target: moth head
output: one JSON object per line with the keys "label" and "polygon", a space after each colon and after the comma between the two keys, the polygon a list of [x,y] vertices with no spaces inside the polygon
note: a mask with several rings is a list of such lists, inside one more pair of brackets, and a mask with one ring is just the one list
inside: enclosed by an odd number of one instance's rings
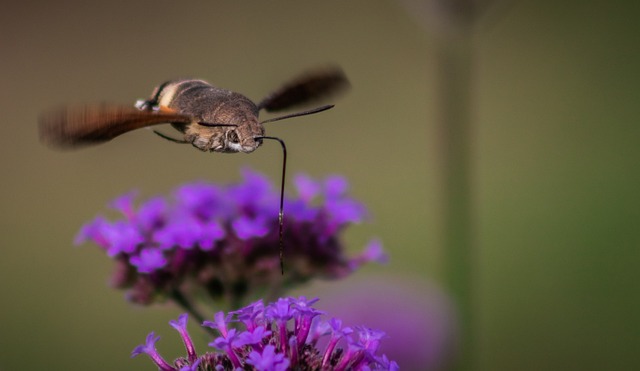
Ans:
{"label": "moth head", "polygon": [[[202,149],[216,152],[233,153],[241,152],[246,153],[250,153],[254,151],[259,147],[261,143],[253,138],[264,135],[264,127],[258,120],[258,110],[254,103],[239,94],[234,94],[232,99],[220,105],[214,109],[205,112],[198,118],[202,120],[196,129],[199,137],[193,142],[195,146]],[[196,143],[199,139],[206,149],[199,147]]]}
{"label": "moth head", "polygon": [[256,150],[263,142],[254,138],[264,136],[264,127],[256,121],[241,124],[235,127],[229,127],[224,134],[224,146],[227,152],[237,152],[250,153]]}

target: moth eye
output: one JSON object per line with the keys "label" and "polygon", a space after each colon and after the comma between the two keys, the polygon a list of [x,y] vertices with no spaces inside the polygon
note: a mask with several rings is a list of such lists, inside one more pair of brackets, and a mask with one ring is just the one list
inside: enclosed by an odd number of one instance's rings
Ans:
{"label": "moth eye", "polygon": [[233,130],[229,132],[228,136],[228,140],[233,143],[239,143],[239,138],[237,132],[234,130]]}

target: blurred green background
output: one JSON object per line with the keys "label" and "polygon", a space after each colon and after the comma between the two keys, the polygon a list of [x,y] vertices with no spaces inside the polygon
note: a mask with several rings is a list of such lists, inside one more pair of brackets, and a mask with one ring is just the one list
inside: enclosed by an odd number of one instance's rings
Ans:
{"label": "blurred green background", "polygon": [[[154,369],[147,359],[128,359],[129,352],[153,329],[163,335],[159,348],[168,359],[181,354],[179,341],[166,324],[180,312],[175,306],[140,308],[125,303],[122,293],[107,288],[111,263],[96,247],[71,248],[71,241],[82,223],[105,210],[105,202],[126,191],[138,188],[143,195],[165,194],[182,182],[200,179],[227,182],[239,179],[239,167],[250,166],[278,179],[281,153],[277,145],[269,143],[251,155],[207,154],[163,141],[143,129],[103,145],[61,154],[38,143],[36,125],[39,111],[58,104],[103,101],[130,103],[148,96],[156,84],[176,76],[199,77],[257,100],[281,83],[304,69],[331,62],[342,65],[354,85],[331,112],[268,125],[268,134],[284,138],[290,151],[289,174],[305,172],[317,177],[338,172],[350,180],[354,196],[366,203],[374,217],[371,223],[351,229],[346,240],[354,253],[372,236],[380,236],[392,257],[389,266],[368,268],[355,276],[402,282],[414,289],[443,283],[442,190],[435,57],[437,27],[426,27],[405,2],[360,0],[311,2],[174,2],[164,1],[128,2],[31,2],[4,4],[0,17],[0,94],[2,190],[0,281],[0,370],[118,370]],[[500,8],[474,30],[471,103],[471,159],[473,238],[475,347],[472,370],[628,370],[640,368],[640,273],[640,124],[640,9],[635,2],[564,1],[522,1]],[[330,293],[333,287],[346,287],[349,281],[310,286],[299,294]]]}

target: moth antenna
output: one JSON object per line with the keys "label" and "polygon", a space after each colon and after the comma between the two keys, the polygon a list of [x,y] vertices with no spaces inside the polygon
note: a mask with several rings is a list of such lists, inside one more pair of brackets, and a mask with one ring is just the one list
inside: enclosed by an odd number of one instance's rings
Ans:
{"label": "moth antenna", "polygon": [[[170,137],[156,130],[153,130],[154,133],[162,138],[175,143],[182,144],[188,144],[191,142]],[[236,126],[238,125],[230,124],[217,124],[202,122],[198,122],[198,124],[203,126],[210,127],[231,126],[237,127]]]}
{"label": "moth antenna", "polygon": [[239,125],[231,124],[222,124],[212,123],[202,122],[198,122],[199,125],[207,127],[236,127]]}
{"label": "moth antenna", "polygon": [[286,170],[287,152],[285,144],[283,140],[279,138],[275,137],[263,136],[258,136],[253,138],[257,140],[263,139],[276,140],[281,144],[283,155],[282,171],[280,193],[279,214],[278,218],[279,222],[279,254],[280,260],[281,274],[284,275],[284,265],[283,252],[284,248],[283,237],[283,214],[284,192],[285,178]]}
{"label": "moth antenna", "polygon": [[[260,123],[262,124],[277,121],[290,118],[308,115],[317,113],[330,109],[334,107],[334,105],[323,105],[325,106],[318,107],[310,110],[298,112],[278,117],[265,120]],[[265,138],[267,137],[262,137]]]}

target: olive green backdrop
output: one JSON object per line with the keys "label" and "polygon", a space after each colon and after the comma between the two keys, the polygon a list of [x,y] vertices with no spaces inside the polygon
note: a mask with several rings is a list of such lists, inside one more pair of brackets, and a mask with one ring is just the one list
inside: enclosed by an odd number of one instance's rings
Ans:
{"label": "olive green backdrop", "polygon": [[[106,284],[112,263],[93,245],[74,249],[70,243],[81,224],[104,210],[106,201],[135,187],[145,195],[166,193],[181,182],[202,179],[224,182],[238,180],[241,166],[250,166],[278,179],[281,153],[276,143],[268,143],[251,155],[206,154],[161,140],[147,130],[131,133],[104,145],[66,153],[54,152],[38,143],[36,123],[40,110],[57,104],[102,101],[129,103],[148,96],[155,85],[174,76],[196,76],[257,99],[303,69],[330,62],[342,65],[353,83],[351,91],[336,101],[336,109],[322,114],[268,125],[268,133],[286,140],[290,153],[290,174],[303,171],[317,177],[338,172],[351,180],[353,194],[368,205],[374,217],[372,223],[352,228],[347,235],[350,250],[356,252],[372,235],[381,237],[392,258],[389,266],[368,268],[355,276],[399,280],[418,287],[443,281],[441,202],[434,33],[400,1],[359,1],[305,2],[204,2],[144,1],[7,3],[0,14],[0,164],[2,172],[0,237],[0,370],[114,370],[154,369],[147,359],[128,359],[129,352],[153,329],[164,335],[159,348],[168,359],[180,354],[181,345],[166,323],[180,312],[173,307],[134,308]],[[474,370],[622,370],[640,368],[639,264],[640,260],[640,45],[640,10],[635,2],[603,5],[595,1],[523,1],[503,8],[475,32],[472,95],[472,173],[476,341]],[[308,296],[330,292],[332,283],[300,291]]]}

